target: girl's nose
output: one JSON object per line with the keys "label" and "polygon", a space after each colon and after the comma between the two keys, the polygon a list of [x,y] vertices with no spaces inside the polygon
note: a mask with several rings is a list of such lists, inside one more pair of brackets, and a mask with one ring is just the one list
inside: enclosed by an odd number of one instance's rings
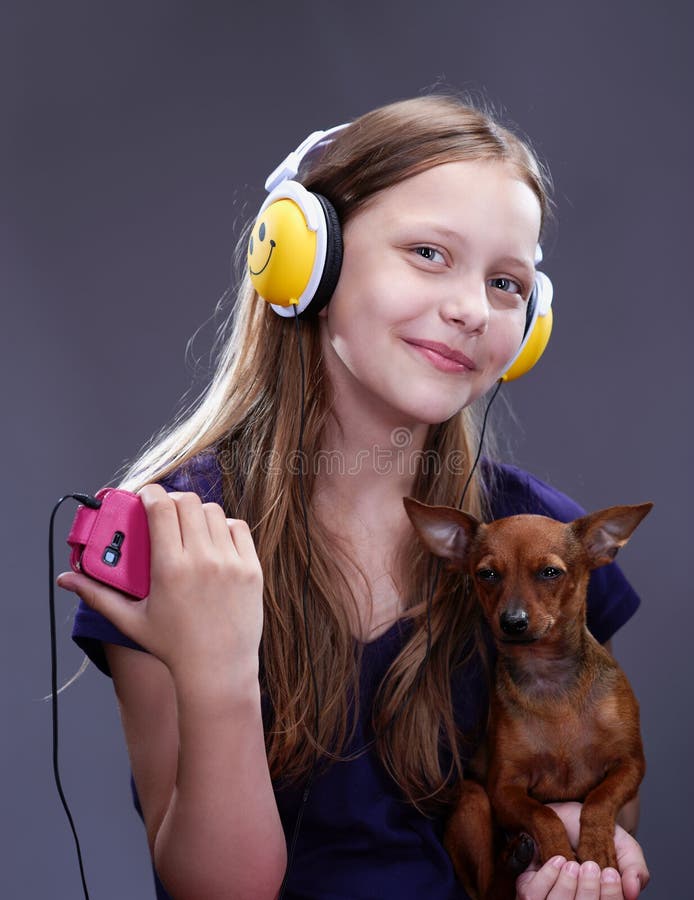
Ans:
{"label": "girl's nose", "polygon": [[463,328],[466,333],[473,335],[480,335],[486,332],[489,321],[489,305],[485,283],[480,287],[474,287],[469,284],[465,285],[458,284],[441,305],[441,314],[447,321],[456,323]]}

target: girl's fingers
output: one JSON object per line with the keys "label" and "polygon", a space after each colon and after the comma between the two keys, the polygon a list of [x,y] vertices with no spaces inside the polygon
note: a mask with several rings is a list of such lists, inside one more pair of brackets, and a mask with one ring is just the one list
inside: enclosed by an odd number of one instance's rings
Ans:
{"label": "girl's fingers", "polygon": [[197,494],[190,492],[167,492],[159,485],[146,485],[140,494],[147,512],[150,532],[153,568],[160,563],[165,568],[184,552],[195,556],[209,549],[210,540],[216,544],[215,537],[209,529],[209,520],[205,507],[212,508],[218,504],[203,504]]}
{"label": "girl's fingers", "polygon": [[165,570],[173,557],[180,555],[182,548],[182,541],[178,515],[175,503],[160,485],[150,484],[144,486],[139,494],[147,515],[151,549],[151,566],[154,571]]}
{"label": "girl's fingers", "polygon": [[[548,897],[552,900],[574,900],[578,897],[580,865],[574,860],[565,862],[560,871],[559,876],[555,885]],[[580,900],[599,900],[599,893],[591,895],[584,893]]]}
{"label": "girl's fingers", "polygon": [[517,900],[545,900],[553,886],[556,884],[565,861],[564,857],[558,856],[552,858],[538,870],[521,874],[516,881]]}
{"label": "girl's fingers", "polygon": [[236,549],[232,540],[228,524],[229,520],[226,517],[223,509],[217,503],[206,503],[201,506],[206,519],[208,531],[213,544],[220,550]]}
{"label": "girl's fingers", "polygon": [[146,601],[131,600],[121,593],[87,576],[70,571],[61,573],[56,580],[59,587],[65,590],[78,594],[88,606],[112,622],[119,630],[138,643],[142,643],[138,625],[142,618],[142,611],[139,605]]}
{"label": "girl's fingers", "polygon": [[184,551],[195,555],[208,548],[210,541],[210,534],[207,524],[207,519],[203,509],[203,505],[198,495],[190,492],[172,492],[167,495],[169,500],[173,502],[178,519],[181,543]]}
{"label": "girl's fingers", "polygon": [[248,561],[256,559],[257,555],[254,543],[249,526],[244,520],[236,519],[227,519],[227,526],[237,551],[242,558]]}
{"label": "girl's fingers", "polygon": [[517,880],[517,900],[624,900],[625,896],[622,891],[622,879],[616,870],[609,868],[602,871],[596,863],[588,861],[580,865],[574,861],[567,862],[561,857],[555,857],[536,872],[524,872]]}
{"label": "girl's fingers", "polygon": [[183,550],[195,554],[207,548],[211,542],[220,549],[229,547],[229,537],[239,555],[245,559],[256,557],[255,546],[247,523],[242,520],[226,518],[221,507],[215,503],[202,503],[198,494],[177,492],[167,493],[160,485],[145,485],[140,494],[147,513],[150,530],[153,569],[160,562],[164,568],[172,558]]}
{"label": "girl's fingers", "polygon": [[611,868],[605,868],[601,874],[601,885],[600,900],[623,900],[624,896],[622,889],[622,882],[618,870]]}
{"label": "girl's fingers", "polygon": [[218,504],[210,503],[202,507],[207,520],[207,524],[212,541],[215,546],[222,550],[231,548],[240,557],[241,561],[248,564],[251,568],[258,563],[255,545],[248,524],[243,520],[226,518],[224,511]]}
{"label": "girl's fingers", "polygon": [[[576,900],[599,900],[603,895],[601,892],[601,871],[596,862],[588,861],[581,864],[578,874],[578,888],[576,894]],[[621,900],[621,887],[620,893],[607,895],[608,900]]]}
{"label": "girl's fingers", "polygon": [[628,867],[622,872],[621,881],[622,889],[625,900],[636,900],[639,896],[642,890],[646,886],[651,878],[646,867],[638,864],[634,864]]}
{"label": "girl's fingers", "polygon": [[646,887],[650,877],[643,852],[637,841],[627,832],[618,825],[615,831],[615,844],[618,867],[622,881],[622,889],[625,900],[637,900],[642,889]]}

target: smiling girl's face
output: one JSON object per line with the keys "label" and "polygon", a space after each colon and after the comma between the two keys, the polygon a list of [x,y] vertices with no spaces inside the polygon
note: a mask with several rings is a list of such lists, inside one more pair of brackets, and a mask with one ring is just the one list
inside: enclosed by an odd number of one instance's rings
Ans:
{"label": "smiling girl's face", "polygon": [[462,161],[438,165],[378,193],[348,221],[344,229],[344,261],[335,294],[320,315],[323,354],[335,392],[338,417],[342,408],[378,417],[386,427],[443,422],[487,391],[503,372],[521,344],[527,303],[534,279],[534,258],[542,214],[536,195],[511,166],[497,161]]}

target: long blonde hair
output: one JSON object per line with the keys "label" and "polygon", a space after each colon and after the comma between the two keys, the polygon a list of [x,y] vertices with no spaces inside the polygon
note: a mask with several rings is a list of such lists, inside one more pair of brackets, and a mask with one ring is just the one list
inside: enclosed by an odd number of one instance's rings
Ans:
{"label": "long blonde hair", "polygon": [[[352,734],[358,717],[360,645],[353,639],[355,594],[345,574],[347,561],[313,512],[310,501],[316,473],[310,465],[304,475],[312,556],[307,632],[320,701],[319,734],[314,734],[314,696],[303,621],[302,590],[307,558],[299,480],[285,462],[298,447],[301,379],[296,329],[259,301],[245,276],[242,281],[213,379],[199,402],[146,448],[125,474],[121,486],[135,490],[170,473],[205,450],[214,450],[221,469],[226,513],[249,521],[264,574],[264,629],[261,650],[261,684],[271,712],[265,738],[272,778],[297,779],[309,772],[317,749],[324,760],[339,757]],[[450,799],[448,787],[454,774],[462,774],[461,749],[465,737],[456,730],[450,679],[474,646],[480,648],[478,613],[465,583],[444,572],[431,611],[431,653],[424,671],[418,676],[426,650],[425,601],[433,571],[430,557],[413,536],[401,550],[405,615],[413,622],[411,633],[380,686],[372,714],[380,757],[410,800],[426,811],[440,810]],[[361,116],[335,137],[318,158],[309,159],[299,176],[305,185],[331,199],[343,226],[371,196],[419,172],[442,163],[463,160],[498,160],[513,166],[538,197],[544,222],[548,209],[548,177],[527,144],[482,112],[456,97],[438,95],[394,103]],[[466,408],[444,423],[430,427],[422,459],[447,460],[454,454],[466,464],[461,467],[419,465],[412,495],[429,504],[453,504],[459,497],[477,447],[478,431],[476,410]],[[331,386],[324,370],[316,317],[301,321],[301,339],[306,362],[304,459],[315,459],[331,409]],[[484,491],[475,473],[466,497],[466,509],[479,516],[486,515]],[[451,768],[443,772],[438,748],[442,740],[450,750]]]}

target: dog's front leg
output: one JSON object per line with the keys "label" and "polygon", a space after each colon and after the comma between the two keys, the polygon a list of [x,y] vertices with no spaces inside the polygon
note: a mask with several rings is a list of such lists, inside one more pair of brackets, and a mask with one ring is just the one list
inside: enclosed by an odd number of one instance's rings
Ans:
{"label": "dog's front leg", "polygon": [[626,803],[635,796],[645,771],[645,764],[642,757],[623,761],[610,770],[602,782],[588,794],[584,801],[580,818],[580,833],[577,854],[579,861],[593,860],[602,868],[609,866],[616,868],[617,864],[614,840],[615,823],[618,812]]}
{"label": "dog's front leg", "polygon": [[493,835],[491,807],[487,793],[481,785],[471,779],[463,779],[460,796],[455,809],[447,822],[444,838],[444,845],[452,860],[456,874],[468,893],[476,900],[487,898],[492,879],[493,869]]}
{"label": "dog's front leg", "polygon": [[496,781],[490,788],[490,797],[496,820],[501,827],[513,832],[526,832],[533,838],[542,864],[555,855],[561,855],[570,860],[576,858],[563,823],[554,811],[529,795],[527,791],[527,781],[515,780],[506,780],[502,778]]}

